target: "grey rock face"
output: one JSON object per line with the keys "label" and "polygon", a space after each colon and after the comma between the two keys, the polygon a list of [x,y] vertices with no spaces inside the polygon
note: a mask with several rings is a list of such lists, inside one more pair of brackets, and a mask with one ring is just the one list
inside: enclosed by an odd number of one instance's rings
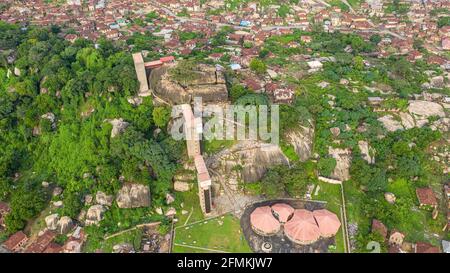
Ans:
{"label": "grey rock face", "polygon": [[358,146],[361,152],[361,154],[364,160],[365,160],[370,164],[376,163],[375,162],[375,158],[376,157],[372,156],[375,152],[369,145],[367,141],[359,141],[358,144]]}
{"label": "grey rock face", "polygon": [[345,149],[335,148],[329,147],[329,155],[331,155],[336,161],[336,166],[331,175],[331,178],[336,179],[341,181],[345,181],[349,179],[350,177],[350,173],[349,171],[351,163],[351,150],[349,149]]}
{"label": "grey rock face", "polygon": [[212,163],[210,167],[217,169],[218,173],[229,174],[237,172],[239,173],[241,179],[245,182],[255,182],[260,180],[265,174],[268,168],[277,165],[288,165],[289,161],[282,152],[279,146],[271,144],[267,144],[251,141],[242,141],[220,154]]}
{"label": "grey rock face", "polygon": [[45,221],[46,225],[49,230],[55,230],[57,229],[57,225],[59,217],[59,215],[57,214],[52,214],[46,217],[45,216]]}
{"label": "grey rock face", "polygon": [[221,71],[216,71],[215,66],[202,65],[198,65],[192,68],[195,76],[181,83],[177,82],[171,77],[170,72],[171,67],[165,66],[152,70],[149,77],[150,88],[158,98],[172,104],[179,104],[190,103],[193,97],[198,96],[202,97],[203,102],[210,102],[227,101],[228,97],[228,93],[226,87],[223,72]]}
{"label": "grey rock face", "polygon": [[146,207],[150,206],[150,192],[149,187],[144,185],[138,184],[127,184],[122,187],[117,196],[116,201],[119,208],[131,208]]}
{"label": "grey rock face", "polygon": [[112,205],[113,197],[112,195],[107,195],[103,192],[99,191],[96,194],[96,203],[102,205],[106,206],[110,206]]}
{"label": "grey rock face", "polygon": [[412,114],[425,117],[437,116],[441,117],[445,117],[445,115],[444,108],[439,104],[434,102],[417,100],[414,100],[409,102],[408,111]]}
{"label": "grey rock face", "polygon": [[113,138],[120,134],[121,133],[128,127],[129,123],[122,120],[124,119],[120,118],[119,119],[115,119],[107,121],[113,126],[113,128],[111,132],[111,138]]}
{"label": "grey rock face", "polygon": [[63,216],[58,222],[57,224],[59,233],[64,234],[68,233],[73,227],[73,222],[71,218],[67,216]]}
{"label": "grey rock face", "polygon": [[175,191],[184,192],[189,191],[193,186],[193,184],[191,183],[180,181],[175,181],[174,184],[174,189]]}
{"label": "grey rock face", "polygon": [[89,208],[87,212],[86,217],[85,223],[87,226],[92,225],[98,225],[101,220],[103,219],[103,215],[105,211],[105,208],[101,205],[94,205]]}
{"label": "grey rock face", "polygon": [[302,162],[307,161],[311,156],[313,144],[314,134],[314,127],[311,121],[309,126],[301,126],[297,129],[294,129],[286,133],[286,138],[287,142],[291,144],[294,148],[297,155]]}

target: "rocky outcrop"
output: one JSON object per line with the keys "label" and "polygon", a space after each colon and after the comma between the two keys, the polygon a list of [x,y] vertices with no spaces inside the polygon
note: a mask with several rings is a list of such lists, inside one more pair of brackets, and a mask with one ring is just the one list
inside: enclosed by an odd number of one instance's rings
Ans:
{"label": "rocky outcrop", "polygon": [[122,118],[118,118],[120,119],[105,120],[108,122],[113,126],[113,128],[111,132],[111,138],[113,138],[115,137],[121,133],[128,127],[129,123],[124,121]]}
{"label": "rocky outcrop", "polygon": [[137,107],[138,106],[142,104],[143,103],[143,99],[141,97],[135,96],[136,97],[131,97],[126,100],[132,105]]}
{"label": "rocky outcrop", "polygon": [[193,98],[197,96],[202,97],[203,102],[214,102],[227,101],[228,97],[228,94],[224,79],[224,75],[222,71],[216,71],[215,66],[203,65],[204,64],[192,67],[192,76],[181,83],[176,81],[170,73],[170,71],[174,67],[165,66],[152,70],[149,77],[150,88],[158,98],[172,104],[179,104],[190,103]]}
{"label": "rocky outcrop", "polygon": [[[432,130],[439,130],[443,132],[448,131],[450,124],[450,119],[446,117],[446,114],[443,106],[437,102],[422,100],[410,100],[408,107],[408,112],[401,112],[390,114],[383,116],[378,119],[388,131],[392,132],[398,130],[410,129],[416,127],[422,127],[428,124]],[[429,117],[437,117],[437,119],[430,124],[429,121]]]}
{"label": "rocky outcrop", "polygon": [[165,214],[165,216],[170,217],[172,217],[176,215],[176,213],[177,213],[175,208],[171,207],[170,206]]}
{"label": "rocky outcrop", "polygon": [[56,117],[54,113],[49,112],[49,113],[44,114],[40,117],[43,119],[47,119],[51,124],[52,129],[55,129],[56,127]]}
{"label": "rocky outcrop", "polygon": [[309,121],[309,126],[301,126],[297,129],[294,129],[286,133],[285,137],[287,142],[293,146],[297,155],[302,162],[307,161],[311,157],[312,153],[314,134],[314,127],[312,121]]}
{"label": "rocky outcrop", "polygon": [[58,222],[57,224],[59,233],[64,234],[68,233],[73,227],[73,222],[71,218],[67,216],[63,216]]}
{"label": "rocky outcrop", "polygon": [[104,212],[106,211],[104,207],[101,205],[94,205],[89,208],[87,212],[85,221],[85,225],[89,226],[90,225],[98,225],[99,223],[103,218]]}
{"label": "rocky outcrop", "polygon": [[183,192],[188,191],[192,188],[193,188],[193,181],[195,181],[196,177],[194,173],[190,171],[186,171],[182,173],[180,173],[175,175],[173,179],[174,185],[174,190],[177,191]]}
{"label": "rocky outcrop", "polygon": [[396,202],[396,197],[393,193],[389,192],[386,192],[384,195],[385,199],[388,203],[393,204]]}
{"label": "rocky outcrop", "polygon": [[358,141],[358,146],[360,150],[362,158],[368,162],[370,164],[374,164],[375,162],[375,155],[374,157],[375,152],[373,148],[369,147],[369,145],[367,141]]}
{"label": "rocky outcrop", "polygon": [[[229,179],[241,180],[245,182],[253,182],[260,181],[265,174],[268,168],[277,165],[288,165],[289,163],[288,159],[277,145],[251,141],[242,141],[228,149],[224,150],[216,157],[212,161],[211,168],[219,173],[227,175]],[[230,177],[237,173],[236,177],[232,178]],[[237,184],[237,181],[232,182]]]}
{"label": "rocky outcrop", "polygon": [[413,100],[409,102],[408,110],[411,114],[427,118],[432,116],[445,117],[445,113],[443,107],[439,104],[435,102],[427,101],[415,100]]}
{"label": "rocky outcrop", "polygon": [[120,190],[117,195],[116,201],[119,208],[128,208],[149,207],[150,205],[150,192],[149,187],[141,184],[134,184],[130,183],[124,185]]}
{"label": "rocky outcrop", "polygon": [[398,130],[403,130],[404,128],[400,121],[395,119],[394,118],[392,115],[389,114],[382,117],[378,118],[378,121],[380,121],[386,129],[387,130],[391,132],[394,132]]}
{"label": "rocky outcrop", "polygon": [[128,243],[121,243],[123,244],[118,244],[113,246],[113,253],[134,253],[135,251],[133,245],[132,245]]}
{"label": "rocky outcrop", "polygon": [[336,138],[340,135],[340,131],[341,132],[339,127],[332,127],[331,129],[330,127],[330,132],[331,132],[334,138]]}
{"label": "rocky outcrop", "polygon": [[405,112],[401,112],[400,111],[399,116],[401,120],[401,123],[405,129],[410,129],[415,127],[416,125],[414,118],[409,114]]}
{"label": "rocky outcrop", "polygon": [[60,187],[55,187],[52,192],[52,194],[54,197],[57,196],[61,195],[63,191],[64,190]]}
{"label": "rocky outcrop", "polygon": [[189,191],[192,187],[193,189],[193,184],[188,182],[179,181],[175,181],[174,184],[174,190],[180,192],[184,192]]}
{"label": "rocky outcrop", "polygon": [[168,205],[174,202],[175,200],[175,198],[172,194],[168,193],[167,192],[165,199],[167,205]]}
{"label": "rocky outcrop", "polygon": [[336,179],[341,181],[345,181],[349,179],[350,177],[350,173],[349,171],[351,163],[351,151],[350,149],[346,149],[336,148],[329,147],[329,155],[333,157],[336,161],[336,165],[331,175],[331,179]]}
{"label": "rocky outcrop", "polygon": [[46,217],[45,216],[45,221],[46,225],[49,230],[56,230],[58,227],[58,223],[59,215],[57,214],[52,214]]}
{"label": "rocky outcrop", "polygon": [[101,191],[98,191],[96,194],[96,203],[100,205],[109,206],[111,206],[112,205],[113,197],[112,195],[105,195],[107,194]]}

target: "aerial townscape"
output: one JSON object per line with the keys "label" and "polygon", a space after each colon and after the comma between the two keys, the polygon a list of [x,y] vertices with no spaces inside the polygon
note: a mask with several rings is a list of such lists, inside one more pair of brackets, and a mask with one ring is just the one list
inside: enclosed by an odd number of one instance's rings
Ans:
{"label": "aerial townscape", "polygon": [[[450,0],[1,0],[0,5],[0,253],[450,253]],[[209,122],[222,121],[234,129],[251,127],[252,116],[257,120],[257,125],[275,133],[278,141],[269,141],[260,134],[254,138],[224,137],[206,138]],[[222,115],[210,109],[228,109],[256,109],[241,119]],[[263,109],[280,120],[262,122]]]}

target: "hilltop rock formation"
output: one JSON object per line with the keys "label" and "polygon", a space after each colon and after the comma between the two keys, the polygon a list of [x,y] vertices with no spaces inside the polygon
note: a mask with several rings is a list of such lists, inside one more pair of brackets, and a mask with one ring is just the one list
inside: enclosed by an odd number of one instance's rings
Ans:
{"label": "hilltop rock formation", "polygon": [[[446,117],[446,114],[443,106],[436,102],[421,100],[410,100],[408,107],[408,112],[401,112],[388,114],[379,118],[378,119],[388,131],[392,132],[398,130],[410,129],[416,127],[422,127],[428,124],[432,130],[448,131],[450,127],[450,119]],[[432,117],[438,118],[431,123],[430,124],[429,118]]]}
{"label": "hilltop rock formation", "polygon": [[146,207],[150,206],[150,192],[149,187],[141,184],[134,184],[130,183],[123,186],[118,193],[116,200],[117,204],[119,208],[131,208]]}
{"label": "hilltop rock formation", "polygon": [[174,79],[170,72],[175,67],[171,66],[165,66],[158,68],[152,70],[149,77],[150,88],[158,98],[172,104],[179,104],[190,103],[193,98],[197,96],[202,97],[203,102],[219,102],[228,100],[228,95],[223,72],[219,71],[213,66],[201,64],[191,68],[191,75],[181,82]]}
{"label": "hilltop rock formation", "polygon": [[350,178],[350,174],[349,170],[351,165],[351,151],[350,149],[346,149],[336,148],[329,147],[329,155],[333,157],[336,161],[336,165],[331,175],[331,178],[342,181],[346,181]]}
{"label": "hilltop rock formation", "polygon": [[73,222],[71,218],[67,216],[63,216],[58,222],[57,224],[59,233],[64,234],[68,233],[73,227]]}
{"label": "hilltop rock formation", "polygon": [[237,181],[239,179],[245,182],[255,182],[260,180],[265,174],[268,168],[277,165],[288,165],[289,163],[288,159],[277,145],[251,141],[242,141],[228,149],[226,149],[219,153],[212,161],[211,168],[222,174],[227,174],[229,179],[233,180],[232,174],[238,174],[233,178],[237,180],[230,182],[237,185]]}
{"label": "hilltop rock formation", "polygon": [[300,126],[298,129],[294,129],[286,133],[285,137],[287,142],[293,146],[297,155],[302,162],[307,161],[311,157],[313,145],[314,133],[315,129],[312,121],[309,121],[309,126]]}

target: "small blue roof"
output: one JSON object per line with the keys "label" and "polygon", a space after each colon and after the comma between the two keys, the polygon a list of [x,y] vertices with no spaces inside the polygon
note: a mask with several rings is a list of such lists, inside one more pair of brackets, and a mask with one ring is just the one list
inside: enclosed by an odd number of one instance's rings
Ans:
{"label": "small blue roof", "polygon": [[252,23],[250,21],[246,20],[241,20],[240,25],[243,26],[248,26]]}
{"label": "small blue roof", "polygon": [[241,69],[241,65],[239,64],[232,63],[234,64],[230,64],[230,68],[233,70],[237,70]]}

